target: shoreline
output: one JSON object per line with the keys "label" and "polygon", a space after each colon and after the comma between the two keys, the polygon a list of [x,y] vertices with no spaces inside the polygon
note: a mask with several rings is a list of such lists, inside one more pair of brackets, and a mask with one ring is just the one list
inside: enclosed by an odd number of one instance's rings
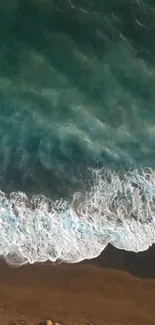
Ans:
{"label": "shoreline", "polygon": [[[0,325],[9,325],[11,321],[24,320],[26,325],[37,325],[41,320],[48,319],[59,322],[65,325],[148,325],[153,325],[155,317],[154,301],[155,299],[155,272],[153,259],[155,248],[154,246],[147,252],[137,254],[118,250],[110,246],[96,259],[76,264],[62,264],[52,265],[49,263],[38,263],[31,265],[26,265],[19,268],[11,268],[6,265],[4,259],[0,261]],[[134,270],[139,271],[139,275],[132,274]],[[135,260],[135,268],[132,266]],[[145,272],[141,270],[142,265]],[[146,268],[145,264],[149,265]],[[148,272],[150,267],[150,273]]]}
{"label": "shoreline", "polygon": [[[12,267],[8,266],[9,268],[14,269],[22,268],[25,266],[46,266],[53,267],[61,265],[65,265],[74,266],[80,265],[95,266],[99,268],[110,269],[117,271],[121,271],[126,272],[133,276],[138,278],[149,279],[155,279],[155,244],[152,245],[148,250],[141,252],[136,253],[134,252],[118,249],[109,243],[106,248],[102,252],[99,256],[93,259],[84,260],[78,263],[67,263],[61,262],[53,263],[48,261],[41,263],[37,262],[32,264],[27,264],[17,267]],[[3,256],[0,256],[0,265],[2,263],[7,264]]]}

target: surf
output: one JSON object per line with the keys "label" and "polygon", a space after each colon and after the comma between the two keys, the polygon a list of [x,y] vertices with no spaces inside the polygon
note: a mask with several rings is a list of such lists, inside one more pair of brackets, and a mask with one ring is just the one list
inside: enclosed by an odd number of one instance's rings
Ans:
{"label": "surf", "polygon": [[67,263],[76,263],[85,259],[89,259],[99,256],[109,243],[118,248],[136,252],[147,250],[155,241],[155,172],[151,168],[147,168],[139,170],[129,170],[123,173],[113,172],[107,168],[91,169],[93,183],[92,187],[84,193],[76,192],[72,195],[72,200],[66,199],[53,200],[42,195],[33,195],[30,197],[24,193],[20,192],[13,192],[7,195],[1,191],[0,194],[0,255],[2,255],[10,266],[20,266],[27,263],[43,262],[50,261],[54,263],[61,261]]}

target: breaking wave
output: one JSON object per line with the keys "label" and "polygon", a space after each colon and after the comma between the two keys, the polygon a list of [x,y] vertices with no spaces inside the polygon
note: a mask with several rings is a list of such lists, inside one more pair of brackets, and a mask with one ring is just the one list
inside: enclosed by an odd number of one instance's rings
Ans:
{"label": "breaking wave", "polygon": [[106,168],[98,169],[91,170],[93,178],[93,184],[91,188],[83,193],[79,192],[74,193],[72,200],[65,199],[55,200],[50,199],[42,195],[34,195],[30,197],[21,192],[12,192],[7,196],[4,192],[0,191],[0,254],[3,255],[8,264],[14,266],[20,266],[27,263],[42,262],[49,260],[52,262],[62,261],[68,263],[74,263],[93,258],[99,255],[109,243],[118,248],[136,252],[147,250],[155,241],[155,172],[149,168],[138,170],[131,170],[119,174]]}

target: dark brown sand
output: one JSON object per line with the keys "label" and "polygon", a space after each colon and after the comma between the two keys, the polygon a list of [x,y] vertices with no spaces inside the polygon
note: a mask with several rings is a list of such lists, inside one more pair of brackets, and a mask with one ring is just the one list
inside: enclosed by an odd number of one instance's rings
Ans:
{"label": "dark brown sand", "polygon": [[50,319],[61,322],[62,324],[79,325],[155,325],[155,258],[155,247],[146,252],[139,254],[134,254],[118,250],[109,246],[99,258],[90,262],[76,265],[59,265],[53,266],[48,264],[40,265],[30,265],[17,269],[11,269],[2,261],[0,265],[0,325],[8,325],[11,321],[23,319],[27,325],[38,324],[39,320]]}

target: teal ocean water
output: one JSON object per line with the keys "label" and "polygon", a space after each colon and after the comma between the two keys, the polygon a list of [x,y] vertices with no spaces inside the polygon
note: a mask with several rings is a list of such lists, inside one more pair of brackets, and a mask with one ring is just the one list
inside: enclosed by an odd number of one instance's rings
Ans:
{"label": "teal ocean water", "polygon": [[6,0],[0,2],[0,255],[4,256],[8,264],[18,266],[26,263],[43,262],[47,261],[73,263],[98,256],[109,243],[118,248],[136,252],[147,250],[155,241],[155,37],[155,4],[153,0],[103,0],[62,0],[40,0],[12,1]]}

